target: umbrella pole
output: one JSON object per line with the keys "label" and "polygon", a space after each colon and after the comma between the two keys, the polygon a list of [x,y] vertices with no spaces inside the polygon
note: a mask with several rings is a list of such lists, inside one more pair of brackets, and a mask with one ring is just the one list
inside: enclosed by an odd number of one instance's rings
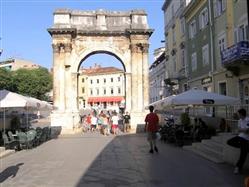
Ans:
{"label": "umbrella pole", "polygon": [[5,106],[3,109],[3,117],[4,129],[4,134],[5,132],[6,120],[5,119],[6,115],[5,117]]}
{"label": "umbrella pole", "polygon": [[28,107],[27,107],[26,120],[26,131],[28,128]]}

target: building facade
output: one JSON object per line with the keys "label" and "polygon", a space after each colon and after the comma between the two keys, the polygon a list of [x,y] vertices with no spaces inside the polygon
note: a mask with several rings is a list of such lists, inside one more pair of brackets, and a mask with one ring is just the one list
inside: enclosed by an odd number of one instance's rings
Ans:
{"label": "building facade", "polygon": [[149,102],[152,103],[161,99],[166,96],[166,94],[167,90],[164,81],[166,78],[166,67],[165,52],[165,48],[163,47],[161,48],[159,48],[154,51],[154,60],[153,64],[149,67],[149,94],[150,92],[149,98]]}
{"label": "building facade", "polygon": [[165,82],[166,86],[170,88],[166,96],[179,93],[186,89],[187,75],[186,50],[185,47],[186,46],[185,41],[185,35],[186,31],[185,26],[185,18],[181,15],[187,3],[183,0],[178,1],[170,0],[166,0],[162,8],[164,12],[165,32],[165,49],[166,67],[167,65],[166,72],[166,77]]}
{"label": "building facade", "polygon": [[101,109],[114,110],[118,111],[120,108],[124,108],[125,102],[125,80],[124,71],[120,69],[113,67],[102,67],[99,65],[95,64],[95,66],[87,69],[81,69],[80,71],[78,89],[79,97],[78,101],[79,105],[79,108],[96,108]]}
{"label": "building facade", "polygon": [[[229,20],[227,36],[227,41],[228,45],[221,51],[221,55],[220,60],[222,65],[226,71],[224,72],[226,79],[225,83],[228,94],[236,97],[240,98],[241,104],[244,105],[249,105],[249,45],[248,41],[249,39],[248,22],[247,1],[240,0],[236,0],[229,3],[227,3],[227,7],[228,15],[230,14],[231,16],[227,16],[227,23]],[[228,18],[232,17],[233,19]]]}
{"label": "building facade", "polygon": [[4,60],[0,62],[0,68],[4,68],[11,71],[15,71],[22,68],[27,69],[33,69],[41,67],[41,66],[38,65],[33,63],[32,61],[20,59],[13,58],[9,58],[11,59]]}
{"label": "building facade", "polygon": [[212,49],[212,25],[210,17],[210,11],[211,13],[210,5],[208,0],[192,0],[185,9],[183,14],[185,18],[186,22],[186,46],[188,55],[187,56],[189,76],[188,77],[188,84],[189,88],[193,88],[202,89],[208,91],[213,91],[213,85],[212,74],[214,70],[214,65]]}
{"label": "building facade", "polygon": [[[162,8],[164,12],[165,28],[165,52],[167,64],[166,76],[172,81],[175,79],[179,86],[177,91],[181,92],[186,90],[195,88],[210,91],[229,96],[239,97],[242,104],[249,104],[248,88],[249,86],[249,70],[248,55],[249,57],[248,40],[249,36],[248,31],[248,22],[247,1],[241,0],[235,0],[231,1],[223,0],[187,0],[179,1],[165,0]],[[179,73],[182,67],[185,67],[185,78],[179,79]],[[181,51],[186,56],[185,60],[180,60],[182,59]],[[169,57],[168,62],[166,57]]]}

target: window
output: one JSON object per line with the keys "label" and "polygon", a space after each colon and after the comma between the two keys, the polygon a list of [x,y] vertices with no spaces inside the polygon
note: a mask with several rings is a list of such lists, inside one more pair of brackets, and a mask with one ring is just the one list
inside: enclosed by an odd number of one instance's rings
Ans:
{"label": "window", "polygon": [[165,36],[165,48],[168,48],[168,33],[166,33]]}
{"label": "window", "polygon": [[239,41],[243,41],[247,39],[249,38],[246,36],[246,28],[248,31],[248,26],[242,25],[239,27],[238,33],[239,35]]}
{"label": "window", "polygon": [[174,28],[172,28],[172,40],[174,44],[176,41],[176,33]]}
{"label": "window", "polygon": [[111,82],[113,82],[113,78],[111,78]]}
{"label": "window", "polygon": [[183,91],[187,91],[188,89],[188,85],[185,83],[183,86]]}
{"label": "window", "polygon": [[84,78],[82,78],[82,83],[84,83]]}
{"label": "window", "polygon": [[113,92],[113,88],[111,88],[111,94],[115,93]]}
{"label": "window", "polygon": [[209,63],[209,53],[208,44],[202,47],[202,57],[203,65],[208,65]]}
{"label": "window", "polygon": [[173,60],[173,71],[176,72],[176,58],[175,57],[171,60]]}
{"label": "window", "polygon": [[174,4],[172,2],[171,10],[172,14],[172,18],[173,18],[175,13],[174,10]]}
{"label": "window", "polygon": [[184,34],[185,32],[185,19],[183,18],[182,17],[180,21],[181,29],[181,33]]}
{"label": "window", "polygon": [[226,43],[225,39],[226,35],[224,34],[218,38],[218,42],[219,50],[222,51],[225,49],[226,49]]}
{"label": "window", "polygon": [[118,87],[118,94],[121,94],[121,89],[122,88]]}
{"label": "window", "polygon": [[190,36],[188,37],[193,38],[194,38],[196,34],[196,22],[194,19],[190,24],[189,28],[189,32]]}
{"label": "window", "polygon": [[106,95],[106,88],[104,88],[103,93],[104,91],[104,95]]}
{"label": "window", "polygon": [[85,93],[85,89],[86,88],[82,87],[82,93]]}
{"label": "window", "polygon": [[90,89],[90,95],[93,95],[93,91],[94,90]]}
{"label": "window", "polygon": [[214,7],[214,17],[217,17],[221,15],[224,10],[225,12],[226,6],[226,1],[228,0],[214,0],[214,5],[213,3]]}
{"label": "window", "polygon": [[182,67],[185,67],[185,49],[181,49],[181,61]]}
{"label": "window", "polygon": [[220,83],[219,84],[219,94],[223,95],[227,95],[226,88],[226,82],[222,82]]}
{"label": "window", "polygon": [[242,24],[244,25],[239,26],[239,27],[234,29],[234,43],[241,42],[239,41],[244,41],[249,39],[249,37],[247,33],[249,32],[248,29],[248,25]]}
{"label": "window", "polygon": [[106,78],[104,78],[104,83],[106,83]]}
{"label": "window", "polygon": [[119,78],[121,77],[118,77],[118,81],[119,83],[121,79]]}
{"label": "window", "polygon": [[99,83],[99,79],[97,79],[97,83]]}
{"label": "window", "polygon": [[192,54],[191,57],[191,61],[192,71],[195,71],[197,68],[197,57],[196,52]]}
{"label": "window", "polygon": [[90,81],[91,85],[93,82],[92,78]]}
{"label": "window", "polygon": [[205,27],[208,23],[209,19],[208,18],[208,9],[206,8],[200,13],[199,18],[200,29],[206,28]]}

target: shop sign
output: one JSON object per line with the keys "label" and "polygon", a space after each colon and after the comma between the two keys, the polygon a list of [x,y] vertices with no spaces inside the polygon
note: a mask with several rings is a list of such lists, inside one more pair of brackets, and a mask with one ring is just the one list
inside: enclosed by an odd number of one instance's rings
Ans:
{"label": "shop sign", "polygon": [[205,77],[207,78],[203,78],[201,82],[202,86],[203,85],[207,84],[212,83],[212,77]]}
{"label": "shop sign", "polygon": [[204,99],[203,102],[203,104],[214,104],[216,102],[212,99]]}

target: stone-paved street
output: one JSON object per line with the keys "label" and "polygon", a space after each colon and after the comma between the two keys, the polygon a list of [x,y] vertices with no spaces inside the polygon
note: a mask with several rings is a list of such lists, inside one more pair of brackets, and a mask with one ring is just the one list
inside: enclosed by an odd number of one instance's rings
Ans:
{"label": "stone-paved street", "polygon": [[243,186],[243,181],[245,176],[232,174],[233,167],[225,164],[215,164],[198,156],[177,147],[163,143],[159,143],[160,154],[148,154],[148,146],[146,140],[145,135],[141,134],[137,135],[129,135],[104,137],[98,134],[87,134],[60,138],[51,140],[34,149],[21,151],[2,159],[1,162],[0,187],[83,187],[88,186],[99,187],[104,186],[109,187],[124,186],[145,187],[143,186],[154,187],[238,187]]}

